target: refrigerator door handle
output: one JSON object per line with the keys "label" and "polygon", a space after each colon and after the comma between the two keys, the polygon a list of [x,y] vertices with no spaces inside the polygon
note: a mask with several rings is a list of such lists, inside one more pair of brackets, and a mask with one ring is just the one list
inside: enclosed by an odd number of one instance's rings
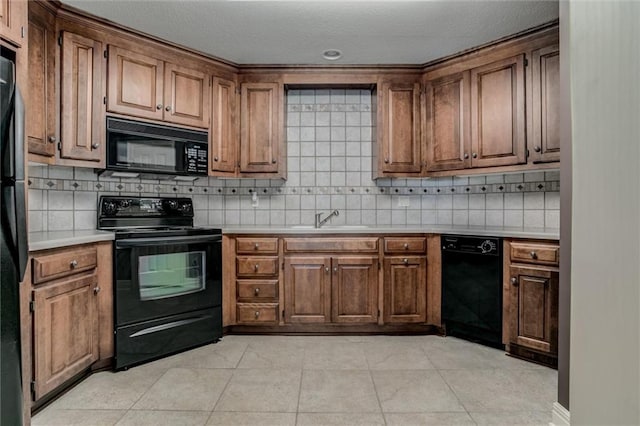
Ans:
{"label": "refrigerator door handle", "polygon": [[26,216],[25,187],[23,181],[18,181],[15,186],[14,195],[15,228],[16,230],[15,242],[16,256],[16,263],[18,270],[18,276],[20,283],[24,278],[28,260],[28,245],[26,221]]}
{"label": "refrigerator door handle", "polygon": [[14,179],[17,181],[25,181],[25,109],[23,99],[17,84],[15,87],[15,93],[14,132],[15,143],[14,146]]}

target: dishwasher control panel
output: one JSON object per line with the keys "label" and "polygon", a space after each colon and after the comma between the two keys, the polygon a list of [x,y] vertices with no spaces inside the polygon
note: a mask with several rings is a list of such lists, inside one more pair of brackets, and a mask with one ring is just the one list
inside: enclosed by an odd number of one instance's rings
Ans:
{"label": "dishwasher control panel", "polygon": [[441,235],[442,251],[470,253],[499,256],[501,251],[500,248],[500,239],[496,238],[476,236],[467,236]]}

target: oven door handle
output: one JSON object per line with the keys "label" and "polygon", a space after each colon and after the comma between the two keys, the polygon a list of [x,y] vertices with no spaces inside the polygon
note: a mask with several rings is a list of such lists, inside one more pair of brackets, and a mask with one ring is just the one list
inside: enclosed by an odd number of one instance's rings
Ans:
{"label": "oven door handle", "polygon": [[190,236],[168,237],[137,238],[131,238],[116,241],[116,248],[125,247],[154,246],[170,244],[175,244],[188,243],[188,244],[220,242],[222,241],[222,235],[215,235],[211,236]]}

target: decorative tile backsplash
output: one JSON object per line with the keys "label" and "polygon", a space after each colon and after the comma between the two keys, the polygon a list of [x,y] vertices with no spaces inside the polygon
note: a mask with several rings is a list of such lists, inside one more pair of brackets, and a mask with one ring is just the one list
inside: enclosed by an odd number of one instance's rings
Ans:
{"label": "decorative tile backsplash", "polygon": [[181,182],[100,177],[91,169],[48,166],[31,164],[29,168],[29,231],[85,229],[96,229],[96,208],[99,195],[172,196],[190,196],[194,199],[196,225],[284,225],[313,224],[315,212],[338,209],[341,215],[331,219],[331,224],[370,225],[421,225],[442,224],[492,226],[521,226],[558,228],[559,224],[559,173],[555,171],[464,177],[450,177],[426,179],[371,179],[371,142],[375,129],[372,125],[375,107],[369,90],[290,90],[287,96],[287,128],[288,180],[202,178],[192,182]]}

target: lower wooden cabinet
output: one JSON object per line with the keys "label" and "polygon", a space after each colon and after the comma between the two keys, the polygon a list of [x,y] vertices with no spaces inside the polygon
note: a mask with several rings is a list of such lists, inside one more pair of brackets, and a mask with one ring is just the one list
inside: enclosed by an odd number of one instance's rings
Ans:
{"label": "lower wooden cabinet", "polygon": [[332,290],[331,294],[332,306],[331,322],[342,323],[376,323],[378,319],[378,258],[371,256],[354,257],[346,256],[332,258]]}
{"label": "lower wooden cabinet", "polygon": [[34,336],[34,398],[37,400],[92,365],[99,357],[98,302],[97,296],[99,289],[97,275],[94,273],[75,275],[63,281],[33,289],[34,312],[33,316]]}
{"label": "lower wooden cabinet", "polygon": [[384,259],[384,323],[421,323],[426,321],[426,258],[419,256],[392,256]]}
{"label": "lower wooden cabinet", "polygon": [[286,323],[325,323],[331,321],[331,258],[323,256],[318,257],[286,256],[284,262],[284,319]]}

